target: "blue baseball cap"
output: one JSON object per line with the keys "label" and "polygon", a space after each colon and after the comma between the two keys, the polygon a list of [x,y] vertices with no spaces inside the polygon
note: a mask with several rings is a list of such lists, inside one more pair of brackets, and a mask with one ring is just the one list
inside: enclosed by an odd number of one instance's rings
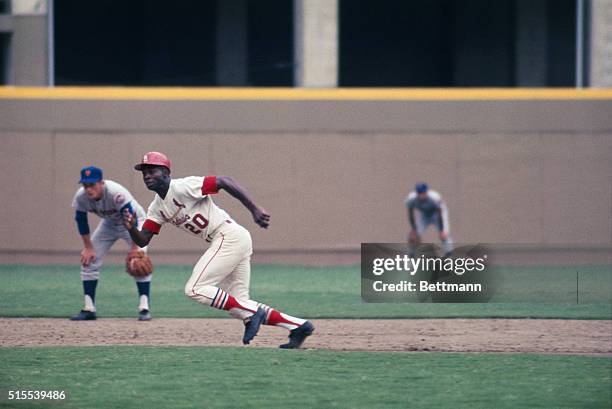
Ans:
{"label": "blue baseball cap", "polygon": [[428,186],[426,183],[422,182],[416,184],[416,192],[419,193],[423,193],[427,192],[428,188]]}
{"label": "blue baseball cap", "polygon": [[103,173],[101,169],[93,166],[89,166],[82,169],[80,174],[81,176],[79,183],[95,183],[101,181],[103,178]]}

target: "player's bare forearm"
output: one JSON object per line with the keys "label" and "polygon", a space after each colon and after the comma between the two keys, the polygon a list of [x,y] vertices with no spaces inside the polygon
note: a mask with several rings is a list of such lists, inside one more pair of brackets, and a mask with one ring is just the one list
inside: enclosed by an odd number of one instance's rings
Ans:
{"label": "player's bare forearm", "polygon": [[444,225],[443,217],[443,213],[441,208],[440,208],[437,210],[438,214],[438,221],[439,225],[438,227],[441,232],[445,230]]}
{"label": "player's bare forearm", "polygon": [[84,266],[90,265],[89,264],[96,259],[96,252],[91,241],[89,233],[81,236],[83,242],[84,248],[81,252],[81,264]]}
{"label": "player's bare forearm", "polygon": [[244,188],[238,184],[236,180],[231,177],[227,176],[217,176],[217,187],[219,190],[222,189],[226,191],[231,195],[237,199],[248,209],[252,212],[255,207],[257,207],[254,202]]}
{"label": "player's bare forearm", "polygon": [[252,214],[255,222],[263,228],[267,228],[270,221],[270,216],[264,209],[257,206],[245,189],[238,184],[232,177],[226,176],[217,176],[217,188],[218,190],[222,189],[226,191],[235,198],[239,200]]}
{"label": "player's bare forearm", "polygon": [[408,213],[408,219],[412,230],[414,230],[416,229],[415,224],[414,214],[414,210],[413,208],[409,208]]}
{"label": "player's bare forearm", "polygon": [[123,213],[123,219],[124,225],[128,232],[134,244],[142,248],[148,245],[151,240],[154,233],[144,228],[140,231],[136,226],[136,220],[133,214],[128,210],[130,209],[125,209]]}
{"label": "player's bare forearm", "polygon": [[93,248],[93,245],[90,238],[90,234],[85,234],[87,235],[81,235],[81,237],[83,242],[84,248],[88,248],[89,249]]}
{"label": "player's bare forearm", "polygon": [[150,242],[153,236],[153,233],[146,229],[140,230],[136,227],[132,226],[128,231],[132,240],[138,247],[142,248],[147,246]]}

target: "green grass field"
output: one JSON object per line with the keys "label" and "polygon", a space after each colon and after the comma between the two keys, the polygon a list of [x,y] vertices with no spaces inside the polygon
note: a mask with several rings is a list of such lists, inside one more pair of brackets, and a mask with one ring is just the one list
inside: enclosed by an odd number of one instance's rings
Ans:
{"label": "green grass field", "polygon": [[[395,303],[385,304],[363,303],[360,294],[360,274],[357,266],[331,268],[257,265],[253,269],[251,284],[253,298],[294,314],[314,318],[424,318],[467,317],[608,319],[612,319],[612,269],[608,266],[596,266],[583,269],[580,273],[580,304],[575,304],[575,268],[554,268],[508,269],[504,272],[509,278],[504,282],[516,286],[510,290],[518,294],[524,294],[530,299],[541,299],[542,303],[436,304]],[[38,266],[0,265],[0,317],[67,317],[77,312],[82,306],[82,292],[78,266]],[[191,273],[191,266],[157,266],[152,287],[152,307],[155,317],[226,317],[226,313],[203,307],[184,296],[183,287]],[[123,266],[105,266],[99,283],[96,301],[100,317],[133,317],[137,306],[136,287],[132,279],[123,272]],[[544,303],[552,299],[549,293],[561,294],[566,302]],[[504,292],[500,291],[501,301],[510,299]],[[542,288],[550,291],[538,293]]]}
{"label": "green grass field", "polygon": [[[572,356],[548,356],[505,354],[372,353],[316,351],[284,351],[249,348],[219,348],[185,347],[175,348],[127,347],[46,348],[0,348],[0,358],[3,368],[0,378],[0,407],[133,408],[246,408],[311,408],[315,407],[368,408],[430,407],[435,408],[506,408],[529,407],[562,408],[608,408],[612,403],[610,392],[611,358]],[[6,401],[7,391],[12,389],[31,390],[65,390],[66,400],[52,404],[42,400],[38,406],[31,401],[24,402]]]}
{"label": "green grass field", "polygon": [[[290,351],[257,348],[100,346],[96,347],[70,347],[0,348],[0,407],[15,408],[55,407],[78,408],[212,408],[220,407],[257,408],[396,408],[400,407],[455,408],[608,408],[612,406],[612,358],[568,355],[357,352],[340,352],[320,350]],[[467,317],[612,319],[610,296],[611,270],[607,265],[581,270],[580,303],[407,304],[370,304],[362,302],[360,295],[360,275],[358,267],[296,267],[257,265],[252,273],[252,297],[295,314],[315,318],[424,318]],[[82,293],[78,266],[32,266],[0,265],[0,317],[69,317],[82,307]],[[152,307],[155,317],[227,317],[226,313],[203,307],[184,296],[183,287],[191,272],[191,266],[157,266],[152,289]],[[547,299],[546,291],[569,297],[575,296],[575,268],[516,269],[505,270],[513,287],[506,287],[500,298],[516,293]],[[134,317],[137,304],[136,287],[120,266],[109,266],[104,269],[98,288],[97,306],[100,317]],[[8,390],[64,390],[68,397],[63,401],[7,401]]]}

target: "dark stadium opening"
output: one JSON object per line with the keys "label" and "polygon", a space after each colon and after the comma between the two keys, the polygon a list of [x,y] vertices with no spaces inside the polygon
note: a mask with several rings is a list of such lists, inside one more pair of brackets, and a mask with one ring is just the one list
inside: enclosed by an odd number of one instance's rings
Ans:
{"label": "dark stadium opening", "polygon": [[411,1],[381,0],[374,2],[367,0],[340,0],[340,55],[339,86],[467,87],[477,86],[498,87],[529,86],[574,86],[575,50],[576,0],[504,0],[493,2],[486,0],[443,0]]}
{"label": "dark stadium opening", "polygon": [[88,2],[77,0],[55,0],[55,39],[56,85],[213,85],[214,73],[214,11],[216,2],[212,0],[170,2],[158,0],[133,0],[129,1],[107,0]]}
{"label": "dark stadium opening", "polygon": [[[56,85],[128,85],[203,86],[226,85],[291,86],[293,82],[293,1],[277,0],[262,2],[244,0],[233,2],[231,7],[219,0],[188,0],[177,2],[158,0],[104,0],[93,2],[85,2],[78,0],[55,0],[55,37]],[[243,33],[244,37],[236,50],[234,28]],[[237,69],[236,75],[219,75],[217,69]],[[221,6],[225,7],[223,17],[221,22],[218,11]],[[227,42],[217,41],[225,33]],[[241,66],[235,67],[234,61],[239,61]],[[223,83],[227,77],[231,83]],[[222,24],[228,25],[224,32]]]}
{"label": "dark stadium opening", "polygon": [[250,0],[248,4],[248,81],[250,86],[292,86],[294,66],[293,61],[293,1],[281,0],[268,0],[264,1]]}
{"label": "dark stadium opening", "polygon": [[[339,0],[339,87],[458,87],[573,86],[575,82],[576,0],[438,0],[416,1],[390,0]],[[102,0],[95,2],[72,0],[55,0],[55,84],[60,85],[289,86],[294,84],[294,5],[292,0],[211,0],[171,2],[160,0]]]}
{"label": "dark stadium opening", "polygon": [[10,52],[10,45],[11,33],[4,33],[0,32],[0,85],[5,85],[9,84],[9,70],[10,64],[9,60]]}

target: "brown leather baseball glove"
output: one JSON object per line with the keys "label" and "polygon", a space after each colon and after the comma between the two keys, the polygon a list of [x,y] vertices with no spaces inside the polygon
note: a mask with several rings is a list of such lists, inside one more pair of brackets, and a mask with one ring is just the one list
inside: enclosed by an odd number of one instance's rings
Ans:
{"label": "brown leather baseball glove", "polygon": [[126,258],[126,272],[130,275],[134,277],[143,277],[148,275],[153,272],[153,265],[149,256],[142,250],[136,249],[138,250],[131,250],[128,254]]}

